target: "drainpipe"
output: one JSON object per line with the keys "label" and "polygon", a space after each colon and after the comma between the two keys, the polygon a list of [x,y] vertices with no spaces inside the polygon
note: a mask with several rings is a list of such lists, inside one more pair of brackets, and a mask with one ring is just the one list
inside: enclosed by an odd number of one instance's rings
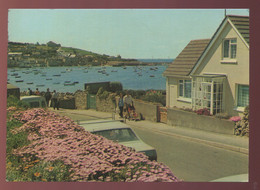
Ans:
{"label": "drainpipe", "polygon": [[213,95],[214,90],[213,92],[214,88],[213,90],[214,86],[213,84],[214,84],[212,80],[211,82],[211,103],[210,110],[210,114],[213,115],[213,101],[214,93]]}

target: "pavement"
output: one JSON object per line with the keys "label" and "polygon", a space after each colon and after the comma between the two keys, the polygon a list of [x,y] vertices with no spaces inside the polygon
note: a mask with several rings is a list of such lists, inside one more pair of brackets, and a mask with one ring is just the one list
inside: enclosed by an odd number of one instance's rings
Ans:
{"label": "pavement", "polygon": [[[157,123],[145,120],[139,121],[132,121],[126,120],[126,123],[134,128],[139,128],[156,132],[164,135],[173,136],[177,138],[180,138],[200,143],[207,144],[207,145],[225,149],[245,154],[249,154],[249,137],[243,137],[239,136],[216,133],[212,132],[189,128],[185,127],[178,127],[172,126],[162,123]],[[99,119],[105,119],[103,118],[109,119],[122,120],[117,113],[113,113],[101,112],[93,110],[74,110],[66,109],[54,110],[50,108],[50,110],[60,113],[62,115],[69,115],[73,116],[74,115],[81,119],[78,120],[83,120],[84,118]]]}

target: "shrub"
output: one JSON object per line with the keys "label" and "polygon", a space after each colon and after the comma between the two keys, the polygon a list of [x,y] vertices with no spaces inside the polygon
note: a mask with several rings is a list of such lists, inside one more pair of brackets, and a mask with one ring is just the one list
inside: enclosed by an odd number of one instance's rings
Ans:
{"label": "shrub", "polygon": [[8,97],[7,100],[7,107],[16,107],[22,109],[28,109],[29,107],[30,106],[26,103],[22,101],[21,101],[16,97],[12,95]]}
{"label": "shrub", "polygon": [[119,82],[110,82],[110,87],[109,88],[111,92],[119,92],[123,90],[123,87],[121,83]]}
{"label": "shrub", "polygon": [[203,109],[196,110],[196,113],[199,115],[203,115],[210,116],[210,112],[207,108],[203,108]]}
{"label": "shrub", "polygon": [[[14,114],[13,118],[24,123],[16,132],[27,132],[30,144],[16,149],[12,151],[14,156],[20,161],[20,165],[12,168],[9,163],[10,168],[7,175],[9,180],[34,181],[99,181],[151,182],[175,182],[179,181],[173,174],[168,167],[163,164],[154,161],[150,161],[145,154],[136,152],[130,148],[124,146],[109,140],[101,136],[98,136],[87,132],[67,117],[62,117],[55,113],[47,111],[43,109],[32,109]],[[18,177],[14,177],[17,173]]]}
{"label": "shrub", "polygon": [[163,105],[164,107],[166,104],[166,96],[162,94],[162,92],[160,91],[151,90],[147,91],[145,95],[141,98],[142,100],[150,102],[159,103]]}
{"label": "shrub", "polygon": [[97,93],[97,97],[102,100],[107,99],[109,96],[109,92],[103,89],[103,87],[100,87]]}
{"label": "shrub", "polygon": [[232,121],[237,122],[241,120],[241,117],[239,116],[234,116],[229,119]]}

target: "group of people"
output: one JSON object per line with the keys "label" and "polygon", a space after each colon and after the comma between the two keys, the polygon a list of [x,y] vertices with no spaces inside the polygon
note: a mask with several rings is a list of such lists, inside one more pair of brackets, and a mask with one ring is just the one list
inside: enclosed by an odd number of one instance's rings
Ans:
{"label": "group of people", "polygon": [[127,90],[125,97],[124,95],[124,98],[122,93],[120,93],[120,97],[118,102],[118,106],[120,111],[119,113],[120,117],[124,118],[123,117],[123,115],[124,109],[127,113],[128,117],[130,117],[130,110],[135,108],[134,107],[132,96],[131,96]]}
{"label": "group of people", "polygon": [[33,92],[30,88],[28,88],[27,93],[27,95],[30,95],[28,96],[33,95],[40,95],[40,93],[37,87],[36,89],[37,90]]}
{"label": "group of people", "polygon": [[44,96],[46,100],[48,106],[50,101],[51,101],[54,109],[55,111],[56,107],[58,111],[59,110],[59,106],[58,95],[55,89],[52,94],[49,90],[49,89],[48,87],[46,94],[45,92]]}
{"label": "group of people", "polygon": [[[47,90],[44,94],[44,96],[46,100],[47,106],[49,106],[51,100],[54,110],[56,109],[59,110],[59,106],[58,95],[55,89],[52,94],[49,89],[48,87]],[[29,88],[28,87],[27,94],[28,95],[41,95],[41,93],[40,93],[38,88],[37,87],[35,92],[34,92]]]}

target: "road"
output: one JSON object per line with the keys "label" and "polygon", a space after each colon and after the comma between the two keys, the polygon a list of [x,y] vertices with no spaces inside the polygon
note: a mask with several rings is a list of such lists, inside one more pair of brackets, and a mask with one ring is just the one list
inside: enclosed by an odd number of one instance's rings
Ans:
{"label": "road", "polygon": [[203,144],[181,139],[176,137],[162,134],[151,131],[137,127],[132,126],[133,129],[139,136],[145,142],[156,148],[158,156],[158,161],[163,163],[170,167],[173,173],[178,177],[185,181],[196,182],[203,182],[210,181],[215,179],[232,175],[248,173],[248,156],[245,154],[235,152],[210,146]]}
{"label": "road", "polygon": [[[148,144],[156,148],[158,157],[158,162],[161,162],[168,166],[177,177],[185,181],[192,182],[205,182],[213,180],[219,178],[234,175],[248,173],[248,155],[245,154],[227,150],[188,140],[183,139],[172,135],[162,134],[152,130],[148,130],[144,128],[131,125],[131,122],[127,122],[142,140]],[[69,111],[59,111],[60,115],[65,115],[70,117],[74,120],[85,120],[96,119],[99,117],[89,115],[73,114]]]}

